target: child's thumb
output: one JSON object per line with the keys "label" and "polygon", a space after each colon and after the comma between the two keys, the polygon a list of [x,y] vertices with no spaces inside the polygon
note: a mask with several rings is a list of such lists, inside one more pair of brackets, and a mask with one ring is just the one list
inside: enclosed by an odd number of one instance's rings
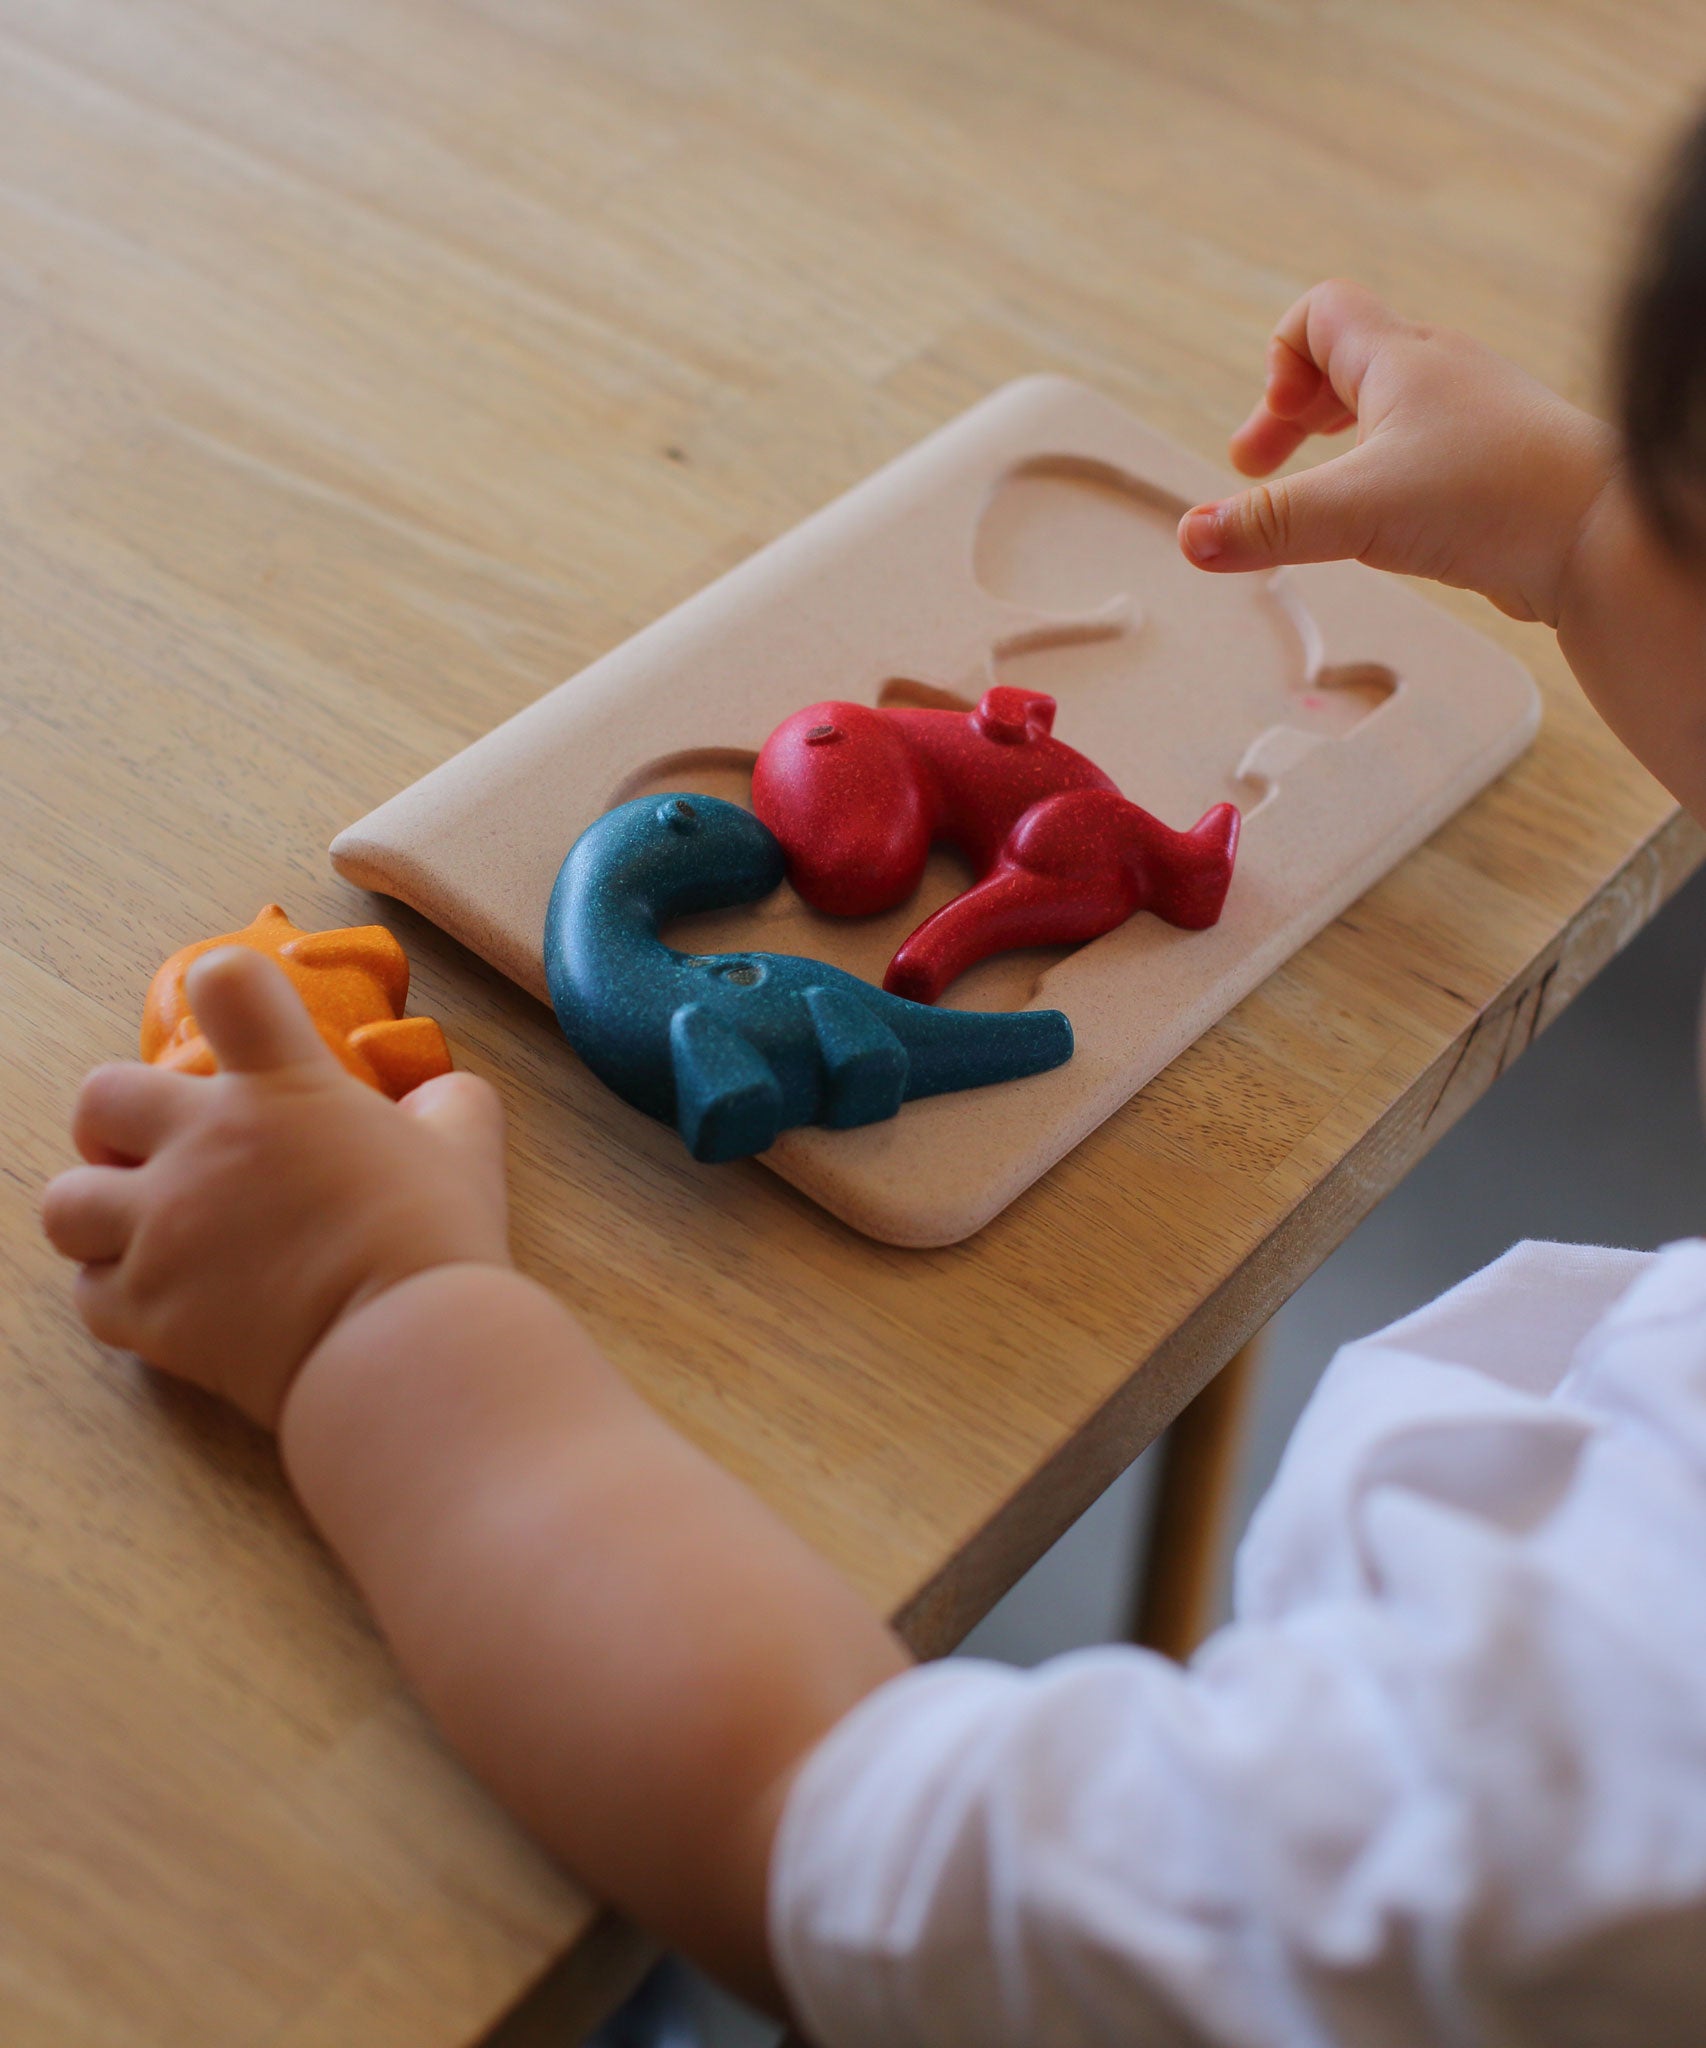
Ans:
{"label": "child's thumb", "polygon": [[1374,538],[1365,487],[1363,451],[1357,450],[1294,476],[1274,479],[1220,501],[1198,506],[1185,514],[1179,525],[1179,543],[1188,560],[1210,571],[1248,571],[1295,563],[1361,557]]}
{"label": "child's thumb", "polygon": [[222,1072],[254,1074],[320,1065],[335,1071],[338,1066],[285,971],[251,946],[234,945],[217,948],[194,961],[185,975],[185,999]]}

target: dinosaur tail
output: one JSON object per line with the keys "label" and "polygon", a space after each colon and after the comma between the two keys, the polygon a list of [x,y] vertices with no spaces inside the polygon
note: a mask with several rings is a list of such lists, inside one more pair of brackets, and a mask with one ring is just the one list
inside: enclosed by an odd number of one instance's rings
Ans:
{"label": "dinosaur tail", "polygon": [[1174,843],[1165,862],[1157,863],[1149,908],[1173,925],[1188,930],[1204,929],[1218,922],[1233,874],[1241,821],[1239,810],[1230,803],[1215,804],[1188,832],[1172,835]]}
{"label": "dinosaur tail", "polygon": [[947,1010],[889,997],[880,1014],[905,1047],[909,1057],[908,1097],[919,1097],[1033,1075],[1061,1065],[1071,1057],[1074,1042],[1071,1022],[1060,1010],[1041,1010],[998,1013]]}

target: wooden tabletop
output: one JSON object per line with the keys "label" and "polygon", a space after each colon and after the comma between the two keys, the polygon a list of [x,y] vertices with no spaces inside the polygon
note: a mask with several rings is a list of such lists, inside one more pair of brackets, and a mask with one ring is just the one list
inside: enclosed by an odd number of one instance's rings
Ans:
{"label": "wooden tabletop", "polygon": [[590,1923],[591,1909],[446,1758],[282,1486],[268,1443],[84,1337],[33,1217],[81,1070],[131,1049],[143,985],[166,952],[280,899],[303,926],[389,920],[415,960],[417,1001],[512,1107],[518,1257],[577,1308],[650,1399],[818,1543],[926,1651],[949,1646],[1121,1469],[1693,867],[1703,842],[1586,711],[1546,635],[1449,600],[1535,666],[1548,716],[1534,752],[978,1238],[951,1251],[906,1254],[857,1239],[757,1167],[694,1170],[667,1132],[636,1148],[537,1006],[424,925],[339,883],[323,856],[334,831],[1009,376],[1058,367],[1211,455],[1251,398],[1269,321],[1318,274],[1354,273],[1410,309],[1469,328],[1586,398],[1634,189],[1706,61],[1694,0],[1370,0],[1341,8],[1246,0],[133,0],[0,0],[0,1056],[5,1065],[0,1292],[0,2034],[11,2047],[444,2048],[469,2040]]}

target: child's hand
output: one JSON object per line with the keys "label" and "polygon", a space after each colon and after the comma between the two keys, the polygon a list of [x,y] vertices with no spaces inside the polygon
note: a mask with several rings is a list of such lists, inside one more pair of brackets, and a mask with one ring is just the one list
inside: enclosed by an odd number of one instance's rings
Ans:
{"label": "child's hand", "polygon": [[1344,557],[1481,591],[1512,618],[1558,623],[1564,575],[1583,525],[1616,465],[1616,440],[1610,430],[1468,337],[1403,321],[1371,293],[1351,283],[1332,281],[1313,287],[1281,320],[1270,343],[1264,396],[1230,443],[1233,462],[1244,475],[1265,476],[1312,436],[1357,427],[1357,448],[1307,472],[1190,511],[1180,524],[1180,544],[1189,559],[1205,569],[1239,571]]}
{"label": "child's hand", "polygon": [[451,1262],[508,1266],[502,1104],[487,1084],[461,1073],[432,1080],[396,1105],[346,1073],[324,1043],[284,973],[256,952],[236,946],[205,955],[190,970],[186,994],[222,1071],[205,1079],[138,1064],[100,1067],[87,1077],[76,1104],[72,1135],[87,1164],[56,1177],[44,1194],[43,1225],[57,1250],[84,1264],[75,1286],[78,1306],[93,1335],[225,1396],[261,1424],[274,1426],[295,1374],[321,1339],[350,1310],[410,1275]]}

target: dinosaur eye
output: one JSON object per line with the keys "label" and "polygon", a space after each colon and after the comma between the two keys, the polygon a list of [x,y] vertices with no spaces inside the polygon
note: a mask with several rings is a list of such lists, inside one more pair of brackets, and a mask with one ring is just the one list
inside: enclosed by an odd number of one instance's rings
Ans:
{"label": "dinosaur eye", "polygon": [[755,962],[740,959],[736,959],[723,965],[717,970],[721,979],[738,987],[751,987],[762,981],[764,977],[763,969]]}
{"label": "dinosaur eye", "polygon": [[816,746],[825,745],[839,740],[841,736],[839,728],[832,723],[825,722],[814,725],[805,732],[804,739],[806,744]]}
{"label": "dinosaur eye", "polygon": [[676,797],[667,800],[659,809],[657,815],[659,822],[673,832],[682,835],[692,834],[699,829],[699,816],[693,805],[684,798]]}

